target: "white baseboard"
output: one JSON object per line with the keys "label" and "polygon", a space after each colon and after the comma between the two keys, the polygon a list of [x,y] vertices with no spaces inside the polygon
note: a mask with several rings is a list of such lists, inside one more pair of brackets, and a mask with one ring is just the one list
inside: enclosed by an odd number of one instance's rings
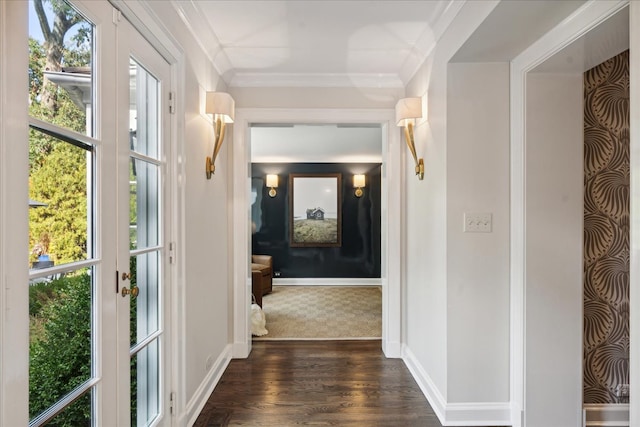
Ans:
{"label": "white baseboard", "polygon": [[178,425],[183,425],[192,426],[201,412],[214,389],[229,363],[231,359],[231,345],[227,345],[212,367],[209,371],[200,385],[186,406],[184,413],[179,417],[180,421]]}
{"label": "white baseboard", "polygon": [[431,406],[442,425],[444,425],[445,418],[446,402],[444,398],[429,376],[418,361],[410,349],[405,345],[403,345],[403,360]]}
{"label": "white baseboard", "polygon": [[448,403],[446,406],[446,413],[443,425],[448,426],[511,426],[511,408],[509,402],[486,402],[466,403]]}
{"label": "white baseboard", "polygon": [[583,407],[583,411],[584,427],[629,427],[630,425],[629,404],[585,404]]}
{"label": "white baseboard", "polygon": [[509,402],[492,402],[448,403],[409,348],[405,345],[403,348],[403,359],[408,368],[443,426],[511,426],[511,413],[512,409]]}
{"label": "white baseboard", "polygon": [[301,278],[273,278],[273,285],[282,286],[316,286],[320,285],[331,286],[380,286],[382,282],[380,278]]}

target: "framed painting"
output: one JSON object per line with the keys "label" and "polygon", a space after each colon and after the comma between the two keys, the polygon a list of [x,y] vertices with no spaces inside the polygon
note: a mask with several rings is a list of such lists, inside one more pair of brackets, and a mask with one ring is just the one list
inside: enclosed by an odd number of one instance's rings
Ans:
{"label": "framed painting", "polygon": [[341,174],[289,174],[290,204],[290,247],[341,247]]}

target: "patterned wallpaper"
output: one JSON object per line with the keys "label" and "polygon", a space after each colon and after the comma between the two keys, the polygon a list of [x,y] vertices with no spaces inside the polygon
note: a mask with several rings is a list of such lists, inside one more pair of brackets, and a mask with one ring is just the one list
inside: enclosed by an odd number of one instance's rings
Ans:
{"label": "patterned wallpaper", "polygon": [[585,186],[584,219],[584,403],[620,403],[628,401],[616,396],[616,387],[620,384],[629,384],[629,184],[629,52],[627,51],[587,71],[584,76],[585,115],[584,124],[584,182]]}

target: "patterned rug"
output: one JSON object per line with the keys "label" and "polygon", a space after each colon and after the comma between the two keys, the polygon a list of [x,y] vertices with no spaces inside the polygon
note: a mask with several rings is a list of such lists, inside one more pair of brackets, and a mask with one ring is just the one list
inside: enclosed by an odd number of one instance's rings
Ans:
{"label": "patterned rug", "polygon": [[273,286],[273,293],[263,296],[263,308],[266,318],[267,335],[260,337],[253,337],[254,340],[292,340],[381,339],[381,310],[382,306],[381,287],[375,286]]}

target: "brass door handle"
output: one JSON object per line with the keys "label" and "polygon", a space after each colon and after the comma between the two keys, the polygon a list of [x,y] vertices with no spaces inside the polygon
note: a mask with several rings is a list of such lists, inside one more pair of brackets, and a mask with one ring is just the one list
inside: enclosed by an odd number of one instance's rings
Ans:
{"label": "brass door handle", "polygon": [[127,287],[123,287],[121,291],[121,293],[122,297],[126,297],[127,295],[131,295],[132,298],[136,298],[139,294],[139,288],[136,286],[134,286],[129,289]]}
{"label": "brass door handle", "polygon": [[123,272],[121,278],[123,281],[126,280],[131,279],[131,275],[129,273]]}

